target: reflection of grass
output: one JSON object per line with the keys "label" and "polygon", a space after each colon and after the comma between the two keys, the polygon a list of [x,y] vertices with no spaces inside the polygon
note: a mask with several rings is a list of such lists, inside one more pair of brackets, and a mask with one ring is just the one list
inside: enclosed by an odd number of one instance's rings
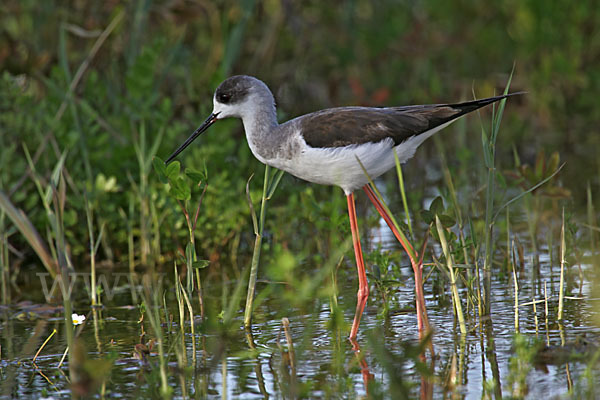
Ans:
{"label": "reflection of grass", "polygon": [[143,301],[142,306],[143,314],[149,321],[158,346],[159,367],[160,375],[160,394],[164,397],[170,397],[173,390],[168,384],[167,369],[167,359],[165,338],[161,323],[161,320],[159,315],[162,287],[153,284],[150,275],[145,275],[143,281],[143,290],[142,295]]}
{"label": "reflection of grass", "polygon": [[514,352],[509,361],[509,374],[507,378],[507,384],[510,395],[514,398],[524,398],[527,394],[529,390],[527,382],[527,377],[532,367],[532,362],[538,347],[532,345],[528,339],[527,336],[516,333],[513,340]]}

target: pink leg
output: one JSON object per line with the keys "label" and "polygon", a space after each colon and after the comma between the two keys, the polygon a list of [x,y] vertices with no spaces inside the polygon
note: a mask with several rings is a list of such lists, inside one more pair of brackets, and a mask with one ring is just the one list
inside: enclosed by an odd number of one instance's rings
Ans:
{"label": "pink leg", "polygon": [[[418,260],[413,260],[411,256],[411,263],[415,278],[416,301],[418,329],[421,336],[424,332],[424,328],[429,330],[429,327],[423,291],[422,274],[422,263]],[[367,184],[363,188],[369,198],[379,213],[386,222],[407,253],[410,254],[408,249],[413,250],[412,245],[408,242],[404,241],[393,223],[391,218],[371,188]]]}
{"label": "pink leg", "polygon": [[364,356],[361,352],[360,347],[358,343],[355,339],[350,339],[351,344],[352,342],[352,347],[354,351],[360,366],[363,379],[363,382],[368,399],[368,385],[370,381],[374,379],[374,375],[370,373],[370,370],[367,362]]}
{"label": "pink leg", "polygon": [[362,314],[369,294],[369,290],[366,275],[359,235],[355,207],[354,194],[347,195],[348,210],[351,228],[354,249],[357,266],[359,282],[359,287],[357,295],[357,305],[350,335],[351,340],[355,339],[357,334]]}

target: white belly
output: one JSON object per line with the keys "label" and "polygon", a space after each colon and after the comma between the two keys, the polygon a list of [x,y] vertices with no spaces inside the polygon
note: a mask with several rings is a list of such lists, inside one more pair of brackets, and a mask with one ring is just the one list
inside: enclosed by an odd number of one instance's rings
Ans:
{"label": "white belly", "polygon": [[401,164],[413,157],[419,145],[428,138],[451,123],[450,121],[429,131],[410,138],[395,147],[391,138],[375,143],[367,143],[342,147],[322,148],[314,148],[306,145],[302,139],[301,151],[296,152],[291,159],[280,159],[260,160],[272,166],[283,170],[297,177],[314,183],[340,186],[347,195],[367,184],[369,180],[365,173],[365,169],[370,179],[375,179],[395,166],[394,150],[397,154]]}

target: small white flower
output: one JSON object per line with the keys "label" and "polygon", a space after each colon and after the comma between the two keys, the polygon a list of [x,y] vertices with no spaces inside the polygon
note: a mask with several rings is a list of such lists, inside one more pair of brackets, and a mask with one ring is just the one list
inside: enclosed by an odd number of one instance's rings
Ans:
{"label": "small white flower", "polygon": [[79,315],[75,313],[73,313],[72,316],[72,321],[74,325],[79,325],[83,323],[85,319],[85,316],[83,315]]}

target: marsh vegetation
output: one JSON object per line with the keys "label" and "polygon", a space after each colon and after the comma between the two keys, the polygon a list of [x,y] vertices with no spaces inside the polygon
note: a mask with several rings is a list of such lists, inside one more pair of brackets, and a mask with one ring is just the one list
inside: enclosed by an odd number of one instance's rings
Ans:
{"label": "marsh vegetation", "polygon": [[[600,381],[598,173],[600,112],[597,106],[600,13],[588,3],[552,5],[540,0],[520,2],[345,2],[334,8],[324,3],[200,1],[65,2],[5,1],[0,7],[0,386],[4,397],[385,398],[453,398],[598,397]],[[423,264],[423,290],[431,330],[418,335],[411,259],[362,194],[357,203],[371,293],[355,345],[347,340],[356,302],[356,274],[345,200],[339,188],[316,186],[264,166],[251,156],[239,121],[222,121],[167,167],[162,161],[210,112],[213,88],[224,78],[237,72],[261,77],[275,92],[281,121],[321,108],[351,104],[372,106],[451,102],[524,89],[529,93],[458,121],[422,146],[414,159],[372,183]]]}

